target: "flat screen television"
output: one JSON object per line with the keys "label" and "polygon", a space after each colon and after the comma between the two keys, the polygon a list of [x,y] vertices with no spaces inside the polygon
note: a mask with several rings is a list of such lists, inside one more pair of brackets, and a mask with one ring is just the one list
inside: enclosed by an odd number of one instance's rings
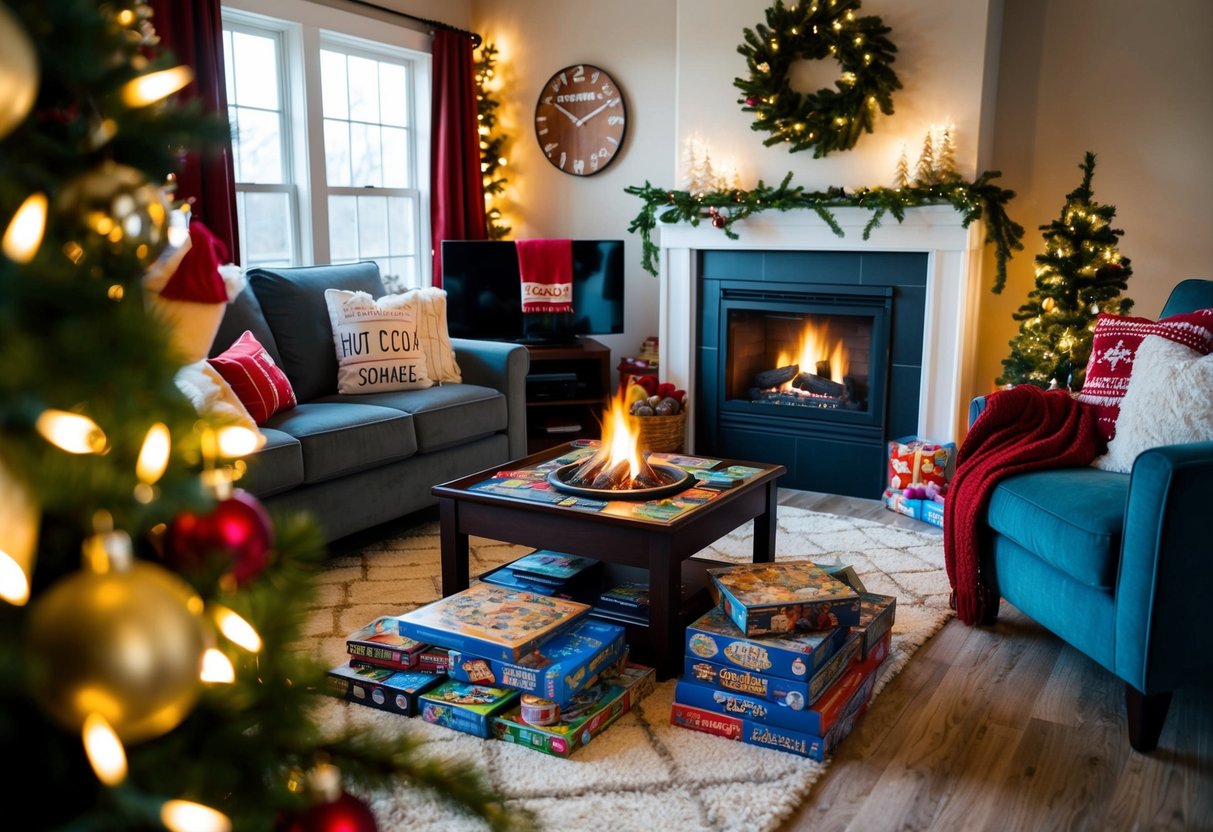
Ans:
{"label": "flat screen television", "polygon": [[571,343],[579,336],[623,333],[624,319],[623,240],[574,240],[572,244],[573,270],[572,313],[521,313],[521,282],[515,244],[508,241],[445,241],[441,242],[443,286],[447,294],[448,329],[451,337],[511,341],[533,345]]}

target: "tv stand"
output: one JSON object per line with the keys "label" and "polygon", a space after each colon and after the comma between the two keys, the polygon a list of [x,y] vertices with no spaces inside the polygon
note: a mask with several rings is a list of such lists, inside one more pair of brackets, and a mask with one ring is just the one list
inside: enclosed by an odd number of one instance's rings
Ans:
{"label": "tv stand", "polygon": [[530,367],[527,378],[526,403],[528,438],[528,454],[581,438],[600,438],[604,403],[611,393],[610,376],[610,348],[590,338],[581,338],[574,343],[551,345],[525,344],[530,357]]}

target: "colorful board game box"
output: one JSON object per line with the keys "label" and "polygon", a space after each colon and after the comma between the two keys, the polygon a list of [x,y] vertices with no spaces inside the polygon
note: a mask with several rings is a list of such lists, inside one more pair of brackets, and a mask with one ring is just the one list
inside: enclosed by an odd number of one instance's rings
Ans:
{"label": "colorful board game box", "polygon": [[599,594],[595,605],[604,609],[623,612],[629,614],[647,618],[650,603],[649,596],[649,583],[633,582],[621,582]]}
{"label": "colorful board game box", "polygon": [[517,662],[505,662],[477,657],[455,649],[449,651],[449,674],[452,679],[478,684],[509,687],[553,701],[562,706],[590,684],[592,680],[618,660],[625,652],[625,627],[587,618],[546,641],[536,650]]}
{"label": "colorful board game box", "polygon": [[416,669],[421,671],[445,675],[449,668],[449,656],[447,648],[431,647],[420,654]]}
{"label": "colorful board game box", "polygon": [[443,675],[420,672],[413,670],[399,671],[387,668],[358,667],[348,663],[328,670],[328,689],[330,693],[350,701],[412,717],[417,711],[417,703],[420,695],[443,681]]}
{"label": "colorful board game box", "polygon": [[561,710],[559,721],[549,725],[534,725],[523,720],[521,707],[515,707],[495,718],[493,729],[497,738],[556,756],[568,757],[615,722],[653,689],[655,673],[653,668],[628,663],[618,674],[603,676],[599,682],[577,695]]}
{"label": "colorful board game box", "polygon": [[810,677],[795,680],[733,667],[688,656],[684,659],[684,678],[701,684],[714,686],[727,691],[746,694],[781,704],[795,710],[802,710],[811,706],[833,682],[837,680],[857,658],[862,638],[858,633],[851,633],[835,655]]}
{"label": "colorful board game box", "polygon": [[486,658],[515,663],[546,640],[584,617],[590,609],[588,605],[560,598],[505,588],[484,582],[399,616],[400,633],[416,640]]}
{"label": "colorful board game box", "polygon": [[394,616],[384,616],[378,618],[347,636],[347,651],[351,656],[368,664],[399,669],[410,669],[416,666],[420,653],[430,646],[401,634],[399,630],[399,618]]}
{"label": "colorful board game box", "polygon": [[761,673],[792,679],[802,679],[810,676],[835,654],[847,637],[847,627],[837,627],[831,630],[766,636],[759,638],[747,638],[725,613],[718,605],[686,628],[686,655]]}
{"label": "colorful board game box", "polygon": [[530,576],[536,581],[563,585],[574,579],[586,576],[600,566],[600,562],[595,559],[566,554],[545,549],[540,549],[508,564],[518,576]]}
{"label": "colorful board game box", "polygon": [[674,702],[747,720],[775,725],[819,737],[826,736],[838,720],[852,714],[870,698],[876,675],[876,671],[888,652],[888,635],[874,646],[868,660],[853,664],[835,683],[826,688],[822,695],[810,708],[795,710],[784,704],[697,683],[688,679],[677,682]]}
{"label": "colorful board game box", "polygon": [[861,659],[866,658],[872,649],[890,630],[895,620],[896,606],[896,597],[867,593],[861,593],[861,604],[860,623],[855,629],[863,634],[861,650]]}
{"label": "colorful board game box", "polygon": [[838,626],[856,626],[859,622],[860,599],[858,593],[810,561],[787,561],[776,563],[752,563],[706,570],[712,579],[710,591],[729,617],[748,636],[831,629]]}
{"label": "colorful board game box", "polygon": [[521,695],[518,690],[470,684],[448,679],[420,696],[418,706],[423,720],[484,738],[492,737],[492,723],[495,716],[514,705]]}
{"label": "colorful board game box", "polygon": [[674,703],[671,713],[671,721],[674,725],[753,745],[765,747],[824,762],[839,741],[849,733],[857,716],[839,723],[832,734],[824,738],[776,726],[744,719],[686,705]]}

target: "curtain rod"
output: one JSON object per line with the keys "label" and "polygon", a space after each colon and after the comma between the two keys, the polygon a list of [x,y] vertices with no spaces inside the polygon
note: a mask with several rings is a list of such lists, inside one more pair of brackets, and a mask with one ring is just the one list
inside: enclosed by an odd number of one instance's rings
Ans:
{"label": "curtain rod", "polygon": [[482,38],[478,33],[462,29],[440,21],[424,18],[404,12],[382,6],[368,0],[346,0],[352,3],[401,17],[435,28],[447,30],[468,36],[471,40],[474,48],[478,48],[482,42]]}

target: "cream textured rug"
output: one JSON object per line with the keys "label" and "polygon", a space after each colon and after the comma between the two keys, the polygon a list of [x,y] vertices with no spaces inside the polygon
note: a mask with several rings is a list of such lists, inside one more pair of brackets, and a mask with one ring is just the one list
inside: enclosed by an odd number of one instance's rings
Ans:
{"label": "cream textured rug", "polygon": [[[811,786],[825,770],[825,764],[669,725],[674,681],[666,681],[634,710],[567,760],[499,741],[482,739],[368,707],[326,698],[319,706],[321,718],[333,727],[368,726],[391,735],[417,731],[431,755],[455,758],[484,772],[492,785],[514,803],[534,811],[543,830],[610,829],[619,832],[662,830],[773,830],[808,796]],[[874,688],[877,694],[951,615],[941,536],[865,521],[781,506],[778,513],[777,558],[851,564],[870,591],[898,597],[891,653]],[[401,613],[440,597],[438,523],[427,523],[399,537],[329,562],[321,604],[310,617],[309,630],[333,666],[345,661],[345,636],[379,615]],[[440,831],[485,830],[484,824],[452,812],[430,796],[405,786],[369,797],[381,830]],[[471,571],[474,575],[519,556],[529,550],[473,537]],[[746,562],[751,556],[751,527],[748,523],[701,554],[712,559]]]}

